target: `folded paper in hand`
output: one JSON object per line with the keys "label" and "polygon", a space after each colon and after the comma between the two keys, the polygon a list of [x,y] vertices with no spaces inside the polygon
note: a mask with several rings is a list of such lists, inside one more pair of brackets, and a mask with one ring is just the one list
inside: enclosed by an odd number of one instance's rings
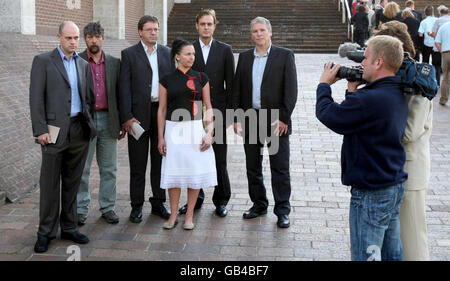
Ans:
{"label": "folded paper in hand", "polygon": [[49,125],[48,126],[47,124],[50,138],[50,143],[51,143],[55,144],[57,140],[59,134],[60,128],[55,126]]}
{"label": "folded paper in hand", "polygon": [[136,122],[133,122],[132,127],[134,131],[134,135],[132,132],[131,135],[137,140],[138,140],[142,134],[143,134],[145,130]]}

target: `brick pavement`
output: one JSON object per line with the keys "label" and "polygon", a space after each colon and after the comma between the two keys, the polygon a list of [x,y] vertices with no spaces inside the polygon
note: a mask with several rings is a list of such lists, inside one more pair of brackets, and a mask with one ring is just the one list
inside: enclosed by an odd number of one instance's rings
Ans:
{"label": "brick pavement", "polygon": [[[173,230],[162,230],[163,220],[151,214],[148,201],[144,206],[144,221],[139,224],[129,223],[128,158],[125,139],[119,143],[117,213],[121,219],[118,225],[109,225],[100,218],[97,200],[99,179],[97,167],[94,163],[91,181],[93,198],[87,224],[81,228],[81,232],[87,234],[91,241],[88,245],[81,245],[81,260],[223,260],[227,261],[258,260],[350,260],[348,222],[349,188],[340,184],[340,149],[342,137],[333,133],[317,121],[314,114],[315,92],[322,67],[327,60],[348,64],[349,62],[335,55],[296,54],[299,88],[299,96],[293,119],[293,134],[291,138],[291,162],[292,196],[291,228],[279,229],[276,225],[276,217],[273,213],[273,198],[270,187],[270,172],[267,155],[264,160],[264,170],[270,204],[268,215],[251,220],[242,220],[242,213],[252,205],[247,190],[243,149],[237,137],[230,135],[232,143],[229,147],[229,169],[232,186],[232,197],[228,205],[229,213],[224,219],[213,215],[214,207],[211,201],[212,189],[206,189],[206,199],[202,209],[195,214],[196,229],[187,232],[179,225]],[[447,179],[450,175],[450,165],[448,160],[450,156],[450,106],[440,107],[435,99],[434,124],[431,144],[432,170],[427,202],[430,255],[432,260],[450,260],[450,184]],[[66,260],[69,256],[67,249],[72,243],[58,239],[52,241],[49,251],[45,254],[34,254],[33,247],[37,232],[39,191],[36,190],[17,203],[0,206],[0,260]],[[333,86],[336,99],[342,99],[346,83],[342,81]],[[180,202],[185,203],[186,195],[184,191]],[[151,191],[147,180],[147,198]]]}

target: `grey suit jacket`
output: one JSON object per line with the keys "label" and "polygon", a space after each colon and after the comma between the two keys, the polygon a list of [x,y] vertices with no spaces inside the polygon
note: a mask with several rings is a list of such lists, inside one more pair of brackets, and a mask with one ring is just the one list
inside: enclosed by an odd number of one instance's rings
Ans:
{"label": "grey suit jacket", "polygon": [[[120,128],[121,126],[119,118],[118,100],[119,90],[120,61],[120,59],[114,57],[105,53],[104,52],[105,58],[106,86],[107,97],[108,103],[109,127],[109,131],[112,137],[119,138],[120,134]],[[93,79],[91,76],[88,82],[89,82],[90,91],[94,95],[89,99],[92,103],[90,104],[91,112],[92,117],[95,111],[95,93],[93,83]],[[88,62],[88,57],[86,49],[85,51],[79,54],[79,56]]]}
{"label": "grey suit jacket", "polygon": [[[60,128],[60,130],[55,147],[60,147],[64,144],[67,137],[70,125],[71,101],[71,90],[68,76],[61,58],[56,47],[53,51],[35,56],[33,60],[30,78],[30,111],[32,124],[33,136],[37,137],[48,132],[47,125],[52,125]],[[78,80],[78,85],[82,106],[82,113],[88,121],[92,122],[89,110],[89,101],[88,94],[89,88],[86,82],[91,75],[88,63],[79,57],[76,61]]]}
{"label": "grey suit jacket", "polygon": [[[140,121],[143,128],[147,131],[150,126],[150,122],[152,75],[152,70],[144,49],[140,40],[136,45],[126,48],[121,53],[122,60],[120,74],[120,84],[119,99],[120,118],[122,124],[133,117]],[[158,44],[157,49],[158,69],[159,79],[161,79],[166,75],[172,73],[175,69],[174,64],[170,57],[170,48]]]}

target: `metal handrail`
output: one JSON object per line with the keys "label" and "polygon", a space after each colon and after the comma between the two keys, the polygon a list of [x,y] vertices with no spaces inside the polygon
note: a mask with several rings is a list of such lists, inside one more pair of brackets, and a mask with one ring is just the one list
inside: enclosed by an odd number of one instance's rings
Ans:
{"label": "metal handrail", "polygon": [[347,32],[347,36],[353,43],[353,26],[351,23],[351,11],[347,0],[340,0],[338,3],[338,11],[341,11],[342,9],[342,23],[345,23],[347,18],[347,25],[348,29]]}

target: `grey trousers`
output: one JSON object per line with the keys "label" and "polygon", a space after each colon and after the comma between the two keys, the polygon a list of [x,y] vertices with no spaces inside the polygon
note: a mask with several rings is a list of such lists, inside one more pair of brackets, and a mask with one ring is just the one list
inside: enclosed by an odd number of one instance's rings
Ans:
{"label": "grey trousers", "polygon": [[45,236],[49,238],[55,238],[58,230],[58,223],[61,227],[61,231],[71,233],[77,230],[77,194],[88,150],[89,141],[83,137],[83,130],[79,119],[71,119],[70,129],[65,143],[58,147],[50,144],[42,147],[42,159],[40,179],[40,216],[38,235]]}
{"label": "grey trousers", "polygon": [[90,172],[94,154],[96,154],[97,163],[99,168],[100,176],[100,182],[98,200],[101,213],[103,214],[114,209],[116,198],[116,185],[117,163],[117,138],[111,137],[109,125],[109,116],[108,111],[97,111],[94,115],[94,119],[97,131],[97,136],[90,141],[88,154],[77,196],[77,210],[78,214],[88,214],[90,201],[91,201],[89,184]]}

